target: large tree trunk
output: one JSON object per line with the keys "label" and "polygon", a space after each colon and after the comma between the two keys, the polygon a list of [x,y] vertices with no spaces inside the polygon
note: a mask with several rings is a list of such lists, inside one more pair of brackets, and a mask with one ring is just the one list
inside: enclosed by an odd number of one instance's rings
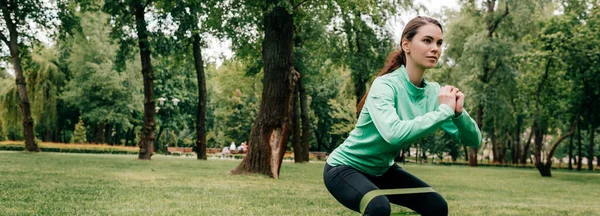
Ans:
{"label": "large tree trunk", "polygon": [[193,37],[193,48],[194,64],[197,76],[198,88],[198,101],[196,121],[196,147],[197,159],[202,160],[207,160],[206,152],[206,148],[207,144],[206,139],[206,99],[206,81],[203,64],[203,61],[201,53],[200,40],[201,40],[200,36],[197,32]]}
{"label": "large tree trunk", "polygon": [[144,89],[144,107],[143,120],[144,124],[142,130],[139,143],[140,152],[139,153],[138,159],[149,160],[151,159],[153,151],[153,143],[155,139],[154,133],[155,127],[155,118],[154,114],[155,110],[155,106],[153,88],[153,71],[151,63],[151,53],[148,39],[147,24],[144,16],[145,14],[145,6],[138,0],[133,2],[132,8],[134,8],[135,19],[136,23],[136,29],[138,37],[138,44],[140,52]]}
{"label": "large tree trunk", "polygon": [[298,98],[299,90],[299,86],[297,86],[296,89],[297,90],[293,97],[292,108],[292,144],[294,156],[294,162],[297,163],[303,162],[303,152],[302,143],[302,138],[300,124],[300,119],[299,102],[298,104],[299,96]]}
{"label": "large tree trunk", "polygon": [[2,1],[1,9],[5,25],[9,32],[9,36],[8,40],[0,31],[1,40],[8,46],[16,78],[16,83],[19,100],[19,106],[21,113],[24,137],[25,141],[25,150],[31,152],[41,152],[34,138],[34,122],[31,116],[30,105],[27,92],[25,79],[21,64],[19,47],[18,42],[18,37],[17,24],[21,20],[16,20],[13,22],[11,15],[11,11],[17,8],[16,4],[13,0],[9,8],[5,1]]}
{"label": "large tree trunk", "polygon": [[594,142],[595,128],[594,126],[590,126],[590,142],[588,146],[588,170],[590,170],[590,171],[594,169],[593,163],[594,155]]}
{"label": "large tree trunk", "polygon": [[309,113],[306,92],[303,82],[304,79],[301,76],[298,81],[299,86],[300,100],[301,117],[302,123],[302,146],[303,150],[302,154],[303,158],[302,158],[304,162],[309,162],[310,137],[310,126]]}
{"label": "large tree trunk", "polygon": [[263,174],[276,179],[278,178],[282,161],[291,130],[291,110],[295,84],[299,75],[293,68],[293,16],[282,6],[278,5],[279,0],[268,0],[265,8],[269,8],[264,17],[264,28],[265,36],[262,45],[262,56],[264,64],[264,88],[259,112],[253,126],[249,142],[249,150],[239,166],[231,172],[232,174],[255,173]]}

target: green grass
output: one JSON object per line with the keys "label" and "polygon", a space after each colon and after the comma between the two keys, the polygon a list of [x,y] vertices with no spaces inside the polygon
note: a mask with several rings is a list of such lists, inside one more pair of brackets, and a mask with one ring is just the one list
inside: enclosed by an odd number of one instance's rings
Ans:
{"label": "green grass", "polygon": [[[136,155],[116,155],[12,152],[0,151],[0,215],[203,215],[358,215],[339,204],[327,191],[322,182],[322,170],[324,163],[297,164],[284,162],[279,181],[257,175],[227,175],[228,171],[236,167],[240,161],[222,160],[217,159],[204,161],[180,157],[167,157],[156,154],[151,161],[138,161]],[[405,169],[429,183],[448,200],[451,215],[599,215],[600,173],[553,171],[553,178],[542,178],[535,169],[494,168],[473,168],[458,166],[404,165]],[[394,207],[393,211],[411,212],[408,208]]]}

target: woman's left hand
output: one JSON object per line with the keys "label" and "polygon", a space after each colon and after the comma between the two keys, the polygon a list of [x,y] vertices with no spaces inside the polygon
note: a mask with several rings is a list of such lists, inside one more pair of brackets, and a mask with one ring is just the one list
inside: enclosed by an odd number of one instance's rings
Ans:
{"label": "woman's left hand", "polygon": [[461,115],[463,110],[463,107],[465,96],[460,90],[456,95],[456,101],[455,112],[455,116],[457,117]]}

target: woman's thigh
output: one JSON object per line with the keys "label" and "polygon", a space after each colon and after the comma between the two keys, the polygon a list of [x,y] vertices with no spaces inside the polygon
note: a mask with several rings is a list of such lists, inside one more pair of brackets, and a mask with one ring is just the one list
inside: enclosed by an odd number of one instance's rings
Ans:
{"label": "woman's thigh", "polygon": [[[445,200],[438,192],[430,192],[428,193],[402,194],[400,195],[388,195],[387,197],[390,202],[399,205],[407,207],[423,215],[447,215],[448,208]],[[420,179],[404,170],[395,164],[382,176],[378,180],[373,182],[380,188],[385,189],[413,188],[426,187],[430,187],[429,185]]]}
{"label": "woman's thigh", "polygon": [[367,178],[364,174],[353,168],[348,166],[331,166],[326,164],[323,177],[325,185],[328,190],[335,198],[337,200],[346,207],[358,212],[360,211],[360,202],[363,196],[370,191],[379,189],[376,185]]}

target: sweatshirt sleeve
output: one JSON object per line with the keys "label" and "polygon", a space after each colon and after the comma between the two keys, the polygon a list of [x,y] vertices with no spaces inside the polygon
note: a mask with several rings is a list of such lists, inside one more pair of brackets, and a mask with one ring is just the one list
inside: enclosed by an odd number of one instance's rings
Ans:
{"label": "sweatshirt sleeve", "polygon": [[464,109],[460,116],[447,121],[442,125],[442,129],[448,133],[454,136],[459,142],[463,144],[471,147],[476,148],[480,146],[482,140],[482,136],[480,131],[476,123],[469,115]]}
{"label": "sweatshirt sleeve", "polygon": [[[448,106],[444,104],[440,105],[437,110],[429,112],[425,114],[409,120],[401,120],[396,111],[396,105],[394,101],[395,95],[398,95],[391,84],[376,78],[369,92],[365,105],[375,126],[382,137],[389,143],[393,145],[405,145],[420,138],[432,133],[441,126],[444,121],[449,119],[454,115],[454,111]],[[409,98],[400,101],[407,101],[406,104],[399,104],[401,110],[405,106],[410,106]]]}

